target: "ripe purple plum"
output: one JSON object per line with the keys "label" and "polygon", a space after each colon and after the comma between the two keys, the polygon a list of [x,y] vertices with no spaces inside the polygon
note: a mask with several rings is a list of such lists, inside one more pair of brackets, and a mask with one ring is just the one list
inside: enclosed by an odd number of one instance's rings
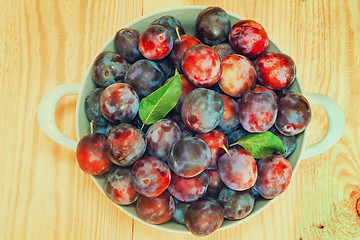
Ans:
{"label": "ripe purple plum", "polygon": [[136,207],[137,213],[140,218],[144,221],[151,224],[161,224],[166,222],[170,220],[173,216],[175,212],[175,203],[173,197],[168,193],[170,192],[165,191],[160,195],[156,197],[150,198],[144,196],[140,196],[137,202]]}
{"label": "ripe purple plum", "polygon": [[255,202],[255,198],[252,192],[252,188],[244,191],[236,191],[229,189],[225,187],[221,191],[217,199],[224,209],[224,216],[226,219],[233,220],[237,220],[242,219],[249,215],[252,211],[254,207]]}
{"label": "ripe purple plum", "polygon": [[287,55],[282,53],[268,52],[258,57],[255,62],[255,67],[257,74],[259,82],[264,85],[264,86],[274,90],[282,90],[291,86],[295,79],[296,75],[296,67],[294,61]]}
{"label": "ripe purple plum", "polygon": [[128,68],[129,68],[129,64],[123,57],[116,53],[108,51],[106,51],[99,54],[96,58],[92,66],[91,74],[93,79],[98,85],[102,87],[106,87],[117,82],[122,81]]}
{"label": "ripe purple plum", "polygon": [[244,94],[239,104],[239,116],[240,122],[243,128],[248,131],[252,133],[260,133],[265,131],[271,128],[275,122],[278,110],[278,106],[273,96],[269,91],[257,92],[251,91]]}
{"label": "ripe purple plum", "polygon": [[192,46],[187,50],[183,56],[181,65],[185,76],[191,83],[198,87],[209,87],[215,84],[220,78],[222,73],[221,62],[220,58],[216,51],[207,45],[202,44],[198,44]]}
{"label": "ripe purple plum", "polygon": [[180,128],[178,126],[175,122],[167,119],[161,119],[150,126],[146,134],[147,144],[147,152],[151,155],[160,159],[164,159],[165,160],[168,156],[172,147],[176,142],[180,140],[181,134]]}
{"label": "ripe purple plum", "polygon": [[127,84],[123,83],[116,83],[107,87],[102,93],[100,99],[100,109],[103,116],[108,120],[114,124],[125,123],[132,121],[135,117],[138,111],[139,105],[139,98],[133,87]]}
{"label": "ripe purple plum", "polygon": [[171,51],[173,47],[173,40],[170,32],[165,28],[159,25],[152,25],[143,31],[140,36],[139,41],[139,50],[144,57],[151,60],[159,60],[165,58]]}
{"label": "ripe purple plum", "polygon": [[299,134],[304,131],[309,124],[311,119],[311,112],[310,105],[306,98],[302,94],[295,92],[289,92],[280,96],[278,102],[278,112],[276,120],[275,125],[278,131],[287,136],[293,136]]}
{"label": "ripe purple plum", "polygon": [[200,174],[194,177],[189,178],[185,178],[178,175],[173,172],[171,174],[171,181],[168,190],[175,198],[183,202],[193,202],[199,199],[205,195],[208,187],[209,182],[209,178],[206,172],[207,171],[205,171]]}
{"label": "ripe purple plum", "polygon": [[219,81],[219,85],[222,91],[229,95],[233,97],[240,97],[246,92],[253,89],[256,83],[256,74],[254,66],[248,58],[244,56],[236,54],[234,54],[226,57],[221,61],[222,73],[221,77]]}
{"label": "ripe purple plum", "polygon": [[229,152],[231,156],[225,154],[219,158],[218,164],[220,176],[224,184],[229,188],[238,191],[243,191],[252,187],[256,180],[258,175],[257,168],[255,160],[251,154],[247,151],[238,147],[230,148]]}
{"label": "ripe purple plum", "polygon": [[225,10],[219,7],[209,7],[202,10],[198,15],[196,22],[196,34],[200,40],[204,43],[208,45],[214,45],[226,42],[228,37],[231,26],[229,17]]}
{"label": "ripe purple plum", "polygon": [[267,199],[272,199],[284,192],[288,186],[290,182],[292,175],[292,168],[290,164],[284,157],[277,155],[269,155],[262,159],[257,162],[258,172],[258,177],[254,186],[255,188],[261,196]]}
{"label": "ripe purple plum", "polygon": [[267,34],[264,28],[258,23],[252,20],[240,20],[232,26],[229,36],[229,42],[232,47],[237,53],[245,56],[251,59],[255,59],[261,54],[265,52],[269,44],[269,39]]}
{"label": "ripe purple plum", "polygon": [[127,28],[123,28],[118,31],[115,36],[114,41],[116,50],[127,62],[132,64],[133,63],[143,58],[139,50],[139,40],[140,34],[138,30]]}
{"label": "ripe purple plum", "polygon": [[144,196],[149,197],[156,197],[165,191],[170,183],[171,177],[170,170],[166,163],[154,157],[144,157],[138,160],[134,165],[131,172],[132,176],[131,181],[136,191]]}
{"label": "ripe purple plum", "polygon": [[146,97],[154,91],[161,87],[165,80],[164,74],[160,66],[156,62],[145,59],[141,59],[130,66],[128,70],[125,75],[124,82],[131,85],[139,96],[141,98]]}
{"label": "ripe purple plum", "polygon": [[107,157],[106,150],[106,136],[100,133],[92,133],[83,137],[82,137],[78,143],[76,151],[76,155],[78,163],[81,169],[86,173],[92,175],[101,175],[107,172],[113,165],[109,158]]}
{"label": "ripe purple plum", "polygon": [[147,143],[144,133],[130,124],[123,123],[114,127],[109,134],[106,143],[107,155],[112,162],[120,166],[129,166],[135,163],[144,153],[146,149]]}
{"label": "ripe purple plum", "polygon": [[224,218],[224,213],[223,209],[220,204],[215,201],[203,199],[195,202],[190,205],[187,210],[185,216],[185,221],[186,225],[191,232],[191,233],[195,235],[202,236],[210,234],[218,229],[222,225]]}
{"label": "ripe purple plum", "polygon": [[225,152],[224,148],[223,147],[227,148],[228,146],[228,142],[226,137],[224,133],[218,130],[213,130],[213,131],[206,133],[201,134],[197,134],[196,137],[201,139],[206,142],[210,149],[211,155],[210,166],[209,164],[208,169],[217,169],[218,165],[217,167],[218,160]]}
{"label": "ripe purple plum", "polygon": [[189,178],[197,175],[204,171],[210,164],[211,154],[210,149],[206,142],[196,137],[188,137],[180,139],[177,143],[176,142],[173,146],[170,152],[169,156],[167,160],[170,169],[180,176]]}
{"label": "ripe purple plum", "polygon": [[224,104],[221,96],[217,93],[215,91],[203,88],[198,88],[189,93],[185,99],[183,104],[181,113],[184,123],[192,130],[198,133],[206,133],[212,131],[218,125],[222,118],[224,111]]}
{"label": "ripe purple plum", "polygon": [[134,188],[131,182],[131,170],[128,168],[122,168],[118,167],[106,175],[104,186],[105,193],[109,199],[113,202],[118,205],[128,205],[136,201],[140,195]]}

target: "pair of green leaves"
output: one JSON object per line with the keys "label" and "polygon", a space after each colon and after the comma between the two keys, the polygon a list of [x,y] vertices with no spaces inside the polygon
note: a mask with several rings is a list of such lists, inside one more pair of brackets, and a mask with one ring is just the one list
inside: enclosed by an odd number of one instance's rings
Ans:
{"label": "pair of green leaves", "polygon": [[177,70],[175,70],[175,74],[173,78],[166,83],[166,84],[155,91],[145,98],[140,101],[139,108],[139,116],[143,123],[142,129],[145,125],[149,125],[159,120],[164,118],[176,105],[179,99],[181,91],[181,80],[179,74]]}
{"label": "pair of green leaves", "polygon": [[[181,80],[179,74],[176,69],[174,77],[163,86],[152,93],[141,101],[139,105],[139,116],[143,123],[142,128],[164,118],[176,105],[179,99],[181,91]],[[249,134],[243,138],[240,139],[235,143],[229,146],[239,145],[252,154],[254,158],[260,159],[268,155],[270,155],[277,150],[283,152],[285,151],[283,144],[280,138],[268,131],[257,134]]]}

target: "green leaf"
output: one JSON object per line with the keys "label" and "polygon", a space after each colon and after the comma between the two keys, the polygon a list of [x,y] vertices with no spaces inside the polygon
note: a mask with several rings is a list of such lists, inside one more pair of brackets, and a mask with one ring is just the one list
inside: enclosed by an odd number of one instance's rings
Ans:
{"label": "green leaf", "polygon": [[179,99],[181,91],[181,82],[179,74],[176,69],[174,77],[163,86],[152,93],[145,98],[142,99],[139,105],[139,116],[143,123],[143,126],[151,124],[159,120],[164,118],[176,105]]}
{"label": "green leaf", "polygon": [[268,131],[265,132],[257,134],[249,134],[246,136],[240,139],[235,143],[230,146],[232,146],[237,144],[244,148],[247,151],[251,153],[254,158],[259,159],[269,155],[272,155],[274,151],[279,150],[277,151],[285,152],[285,150],[282,142],[281,139],[272,133]]}

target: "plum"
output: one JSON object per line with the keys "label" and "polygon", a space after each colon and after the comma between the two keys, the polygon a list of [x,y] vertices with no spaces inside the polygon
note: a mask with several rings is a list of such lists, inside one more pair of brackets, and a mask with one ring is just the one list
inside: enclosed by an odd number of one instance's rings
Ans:
{"label": "plum", "polygon": [[167,29],[162,26],[158,25],[152,25],[146,29],[142,32],[139,38],[139,50],[144,57],[151,60],[159,60],[165,58],[171,51],[173,47],[173,40],[171,34]]}
{"label": "plum", "polygon": [[194,177],[189,178],[185,178],[178,175],[173,172],[171,174],[171,181],[168,190],[175,198],[183,202],[191,202],[195,201],[199,199],[205,195],[208,187],[209,182],[209,178],[206,172],[205,171],[200,174]]}
{"label": "plum", "polygon": [[160,195],[156,197],[150,198],[144,196],[140,196],[137,202],[136,207],[137,213],[140,218],[144,221],[151,224],[161,224],[166,222],[170,220],[173,216],[175,212],[175,203],[173,197],[168,193],[170,192],[165,191]]}
{"label": "plum", "polygon": [[235,54],[225,57],[221,62],[222,70],[222,74],[220,79],[218,83],[222,91],[229,95],[233,97],[240,97],[246,92],[253,89],[256,83],[256,74],[254,66],[248,58],[244,56]]}
{"label": "plum", "polygon": [[254,185],[258,175],[257,168],[255,160],[251,154],[247,151],[238,147],[234,147],[229,150],[230,156],[225,154],[219,158],[218,164],[220,176],[225,185],[231,189],[238,191],[242,191],[250,188]]}
{"label": "plum", "polygon": [[114,41],[115,46],[116,50],[127,62],[132,64],[133,63],[143,58],[139,50],[139,40],[140,34],[138,30],[127,28],[123,28],[118,31],[115,36]]}
{"label": "plum", "polygon": [[222,225],[224,218],[224,214],[223,209],[220,204],[214,201],[210,200],[200,200],[191,204],[188,208],[185,215],[185,221],[186,225],[192,234],[196,235],[201,236],[207,235],[215,231]]}
{"label": "plum", "polygon": [[217,93],[215,91],[203,88],[198,88],[189,93],[185,99],[182,107],[181,114],[184,123],[192,130],[198,133],[206,133],[212,131],[218,125],[222,118],[224,111],[224,104],[221,96]]}
{"label": "plum", "polygon": [[206,44],[210,45],[214,45],[226,42],[228,37],[231,25],[229,17],[225,10],[219,7],[209,7],[202,10],[198,15],[196,21],[196,34],[201,41]]}
{"label": "plum", "polygon": [[215,84],[219,80],[222,73],[221,62],[220,58],[216,51],[209,46],[202,44],[198,44],[192,46],[187,50],[183,56],[181,65],[185,76],[191,83],[198,87],[209,87]]}
{"label": "plum", "polygon": [[112,162],[120,166],[128,166],[134,164],[144,153],[146,149],[147,143],[144,133],[130,124],[122,123],[122,124],[115,126],[111,131],[106,141],[106,147],[107,155]]}
{"label": "plum", "polygon": [[239,116],[240,122],[243,128],[248,131],[254,133],[260,133],[266,131],[272,127],[275,122],[278,110],[278,106],[273,95],[269,91],[257,92],[251,91],[244,94],[239,104]]}
{"label": "plum", "polygon": [[169,168],[167,164],[160,160],[154,157],[144,157],[140,159],[136,162],[132,168],[131,175],[131,181],[136,191],[143,195],[147,197],[156,197],[165,191],[170,183],[171,176]]}
{"label": "plum", "polygon": [[261,54],[265,52],[269,44],[269,39],[267,34],[264,28],[260,24],[255,21],[251,20],[240,20],[232,26],[229,36],[229,42],[232,47],[236,53],[243,55],[251,59],[255,59]]}
{"label": "plum", "polygon": [[111,161],[108,157],[106,153],[106,136],[100,133],[92,133],[85,136],[80,139],[77,146],[76,153],[77,161],[81,169],[86,173],[92,175],[101,175],[107,172],[113,165]]}
{"label": "plum", "polygon": [[100,99],[100,109],[102,114],[106,119],[115,124],[123,123],[127,123],[133,120],[138,112],[139,104],[139,98],[133,87],[125,83],[116,83],[107,87],[102,93]]}
{"label": "plum", "polygon": [[284,157],[277,155],[269,155],[262,159],[257,162],[258,173],[258,177],[254,186],[256,190],[261,196],[267,199],[272,199],[284,192],[288,186],[290,182],[292,175],[292,168],[290,164]]}
{"label": "plum", "polygon": [[302,94],[295,92],[289,92],[280,96],[278,103],[278,112],[275,124],[276,129],[286,136],[293,136],[299,134],[304,131],[309,124],[311,119],[311,112],[310,105],[306,98]]}
{"label": "plum", "polygon": [[130,66],[128,70],[125,75],[124,82],[131,85],[135,90],[141,99],[142,98],[147,96],[157,89],[162,86],[165,80],[165,76],[164,75],[163,70],[158,63],[145,59],[141,59]]}
{"label": "plum", "polygon": [[128,168],[118,167],[112,171],[107,174],[105,179],[104,188],[105,193],[109,199],[113,202],[118,205],[128,205],[136,201],[140,195],[135,189],[131,183],[131,170]]}
{"label": "plum", "polygon": [[224,216],[226,219],[233,220],[238,220],[244,218],[249,215],[252,211],[254,207],[255,202],[255,198],[251,189],[250,189],[243,191],[236,191],[229,189],[225,187],[221,191],[217,199],[224,209]]}
{"label": "plum", "polygon": [[259,82],[264,85],[264,86],[274,90],[282,90],[291,86],[295,79],[296,75],[296,67],[294,61],[287,55],[282,53],[268,52],[258,57],[255,62],[255,68],[258,78]]}
{"label": "plum", "polygon": [[167,158],[173,145],[179,140],[180,140],[181,134],[180,128],[178,126],[175,122],[167,119],[161,119],[150,126],[146,134],[147,144],[147,152],[151,155],[158,158],[162,159],[162,160]]}
{"label": "plum", "polygon": [[117,82],[122,81],[128,68],[129,68],[129,63],[121,56],[114,52],[106,51],[99,54],[96,58],[92,66],[91,73],[93,79],[98,85],[102,87],[106,87]]}
{"label": "plum", "polygon": [[175,143],[171,150],[167,161],[170,168],[173,171],[178,175],[184,177],[193,177],[199,174],[203,171],[208,167],[210,163],[211,155],[210,149],[206,142],[196,137],[188,137],[180,139],[177,143]]}

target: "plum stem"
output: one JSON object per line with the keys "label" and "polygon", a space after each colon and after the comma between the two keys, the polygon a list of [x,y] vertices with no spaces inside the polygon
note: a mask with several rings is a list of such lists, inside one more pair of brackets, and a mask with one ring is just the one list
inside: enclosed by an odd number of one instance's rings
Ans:
{"label": "plum stem", "polygon": [[228,146],[231,147],[237,145],[237,143],[234,143],[230,145]]}
{"label": "plum stem", "polygon": [[145,125],[145,122],[144,122],[140,130],[142,131]]}
{"label": "plum stem", "polygon": [[177,25],[175,28],[175,29],[179,40],[182,41],[181,36],[180,38],[179,29]]}
{"label": "plum stem", "polygon": [[94,120],[91,120],[90,123],[90,133],[93,134],[93,130]]}
{"label": "plum stem", "polygon": [[231,157],[231,155],[228,150],[224,144],[223,144],[219,146],[223,149],[224,149],[228,156]]}

